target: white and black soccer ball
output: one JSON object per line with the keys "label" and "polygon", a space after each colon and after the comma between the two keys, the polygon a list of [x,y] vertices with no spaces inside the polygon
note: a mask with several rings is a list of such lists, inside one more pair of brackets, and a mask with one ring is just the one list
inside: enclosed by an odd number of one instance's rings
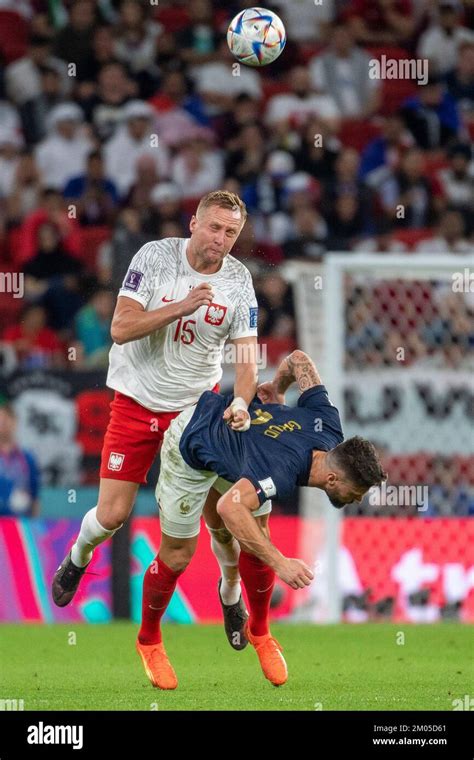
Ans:
{"label": "white and black soccer ball", "polygon": [[227,42],[232,53],[239,62],[249,66],[258,67],[265,66],[276,60],[282,52],[286,43],[286,31],[283,23],[277,14],[264,8],[253,7],[238,13],[230,23],[227,35]]}

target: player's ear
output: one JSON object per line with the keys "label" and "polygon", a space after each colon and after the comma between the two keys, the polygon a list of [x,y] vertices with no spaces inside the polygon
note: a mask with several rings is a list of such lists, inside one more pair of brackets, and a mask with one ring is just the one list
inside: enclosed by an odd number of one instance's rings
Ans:
{"label": "player's ear", "polygon": [[189,228],[191,232],[193,232],[196,226],[197,219],[195,215],[194,214],[191,218],[189,225]]}
{"label": "player's ear", "polygon": [[329,487],[333,487],[336,485],[338,478],[336,473],[334,472],[329,472],[327,476],[327,486]]}

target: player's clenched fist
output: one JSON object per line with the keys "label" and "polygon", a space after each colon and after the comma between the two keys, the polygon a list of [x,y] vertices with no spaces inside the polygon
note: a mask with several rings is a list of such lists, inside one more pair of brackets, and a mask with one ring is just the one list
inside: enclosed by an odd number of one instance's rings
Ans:
{"label": "player's clenched fist", "polygon": [[314,577],[313,573],[307,564],[301,560],[294,558],[289,558],[283,557],[278,567],[275,568],[275,571],[281,580],[282,580],[294,589],[303,588],[309,585]]}
{"label": "player's clenched fist", "polygon": [[211,285],[207,283],[201,283],[190,291],[187,296],[183,300],[179,302],[181,316],[186,316],[194,313],[199,308],[204,305],[207,306],[212,302],[213,294]]}

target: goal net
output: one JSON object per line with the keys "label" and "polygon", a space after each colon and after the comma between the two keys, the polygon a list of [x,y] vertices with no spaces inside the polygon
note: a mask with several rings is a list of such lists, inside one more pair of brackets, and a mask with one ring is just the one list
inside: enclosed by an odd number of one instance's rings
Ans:
{"label": "goal net", "polygon": [[[450,255],[329,254],[322,264],[291,262],[285,266],[285,276],[292,282],[298,327],[298,345],[313,357],[333,403],[339,408],[346,438],[359,434],[375,443],[390,477],[385,488],[371,490],[361,505],[347,506],[342,513],[332,508],[324,492],[307,488],[302,491],[302,555],[314,563],[317,577],[298,613],[301,619],[331,622],[339,620],[350,607],[350,599],[360,600],[353,610],[353,619],[367,619],[367,606],[364,602],[365,585],[361,583],[354,559],[343,540],[344,523],[356,515],[389,517],[393,519],[410,516],[418,522],[428,517],[464,517],[473,512],[474,492],[473,376],[474,362],[474,271],[472,258]],[[396,568],[410,600],[430,574],[420,557],[411,555],[406,566]],[[371,521],[366,521],[362,535],[373,566],[372,593],[377,587],[377,559],[390,548],[369,538]],[[453,574],[446,582],[446,597],[457,584]]]}

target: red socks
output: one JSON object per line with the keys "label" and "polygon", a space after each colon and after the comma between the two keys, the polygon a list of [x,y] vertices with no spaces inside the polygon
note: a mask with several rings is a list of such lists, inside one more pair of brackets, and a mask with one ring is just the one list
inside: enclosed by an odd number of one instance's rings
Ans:
{"label": "red socks", "polygon": [[239,561],[239,568],[241,576],[247,595],[250,612],[249,625],[251,633],[255,636],[263,636],[269,633],[269,615],[270,603],[275,581],[275,572],[254,555],[241,550]]}
{"label": "red socks", "polygon": [[157,556],[148,568],[144,576],[142,604],[142,622],[138,637],[140,643],[146,645],[161,643],[162,639],[160,622],[175,589],[178,578],[181,573],[172,570]]}

